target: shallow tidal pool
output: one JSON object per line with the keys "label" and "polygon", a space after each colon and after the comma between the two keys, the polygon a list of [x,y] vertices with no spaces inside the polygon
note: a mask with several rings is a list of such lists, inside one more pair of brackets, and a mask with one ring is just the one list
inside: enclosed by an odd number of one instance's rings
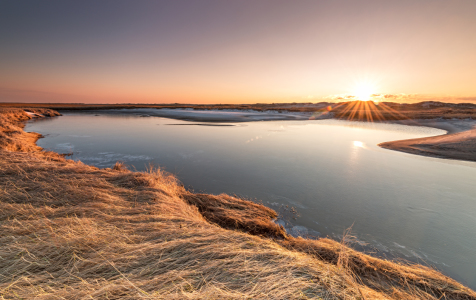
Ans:
{"label": "shallow tidal pool", "polygon": [[[175,174],[184,185],[198,192],[234,194],[259,201],[283,214],[284,218],[279,220],[291,234],[312,238],[326,236],[339,239],[346,228],[352,227],[352,233],[356,238],[354,246],[369,251],[375,251],[378,256],[395,257],[430,265],[468,286],[476,289],[476,163],[423,157],[379,148],[377,144],[381,142],[443,134],[442,130],[425,127],[340,121],[334,120],[245,122],[241,123],[201,123],[130,114],[105,114],[95,113],[66,113],[60,117],[29,122],[25,130],[41,133],[46,137],[39,140],[38,146],[61,153],[73,153],[70,158],[100,167],[111,167],[117,161],[123,161],[133,169],[144,170],[151,163]],[[288,213],[291,207],[295,208],[300,217]]]}

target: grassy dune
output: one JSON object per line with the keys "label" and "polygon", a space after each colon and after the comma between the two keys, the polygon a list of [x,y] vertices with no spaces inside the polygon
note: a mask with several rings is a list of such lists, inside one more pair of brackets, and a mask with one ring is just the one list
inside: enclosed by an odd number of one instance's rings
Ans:
{"label": "grassy dune", "polygon": [[[101,169],[66,159],[60,155],[43,151],[34,144],[40,135],[33,133],[25,133],[21,122],[29,118],[21,108],[3,108],[0,113],[0,298],[5,299],[136,299],[140,298],[167,299],[476,299],[476,293],[468,288],[434,270],[418,265],[406,265],[378,259],[353,250],[343,244],[327,239],[314,241],[288,236],[283,228],[272,222],[277,213],[261,205],[226,195],[193,194],[185,190],[174,177],[152,167],[146,172],[131,172],[119,163],[108,169]],[[34,108],[30,111],[52,116],[58,115],[55,111]]]}

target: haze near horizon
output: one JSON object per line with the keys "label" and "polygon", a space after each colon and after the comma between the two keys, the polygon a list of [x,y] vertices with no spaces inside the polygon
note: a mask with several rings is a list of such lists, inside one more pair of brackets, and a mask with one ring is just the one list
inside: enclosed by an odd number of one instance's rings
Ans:
{"label": "haze near horizon", "polygon": [[86,1],[76,2],[0,1],[0,102],[161,103],[228,103],[341,101],[348,99],[411,102],[428,99],[451,102],[476,102],[476,87],[474,73],[476,66],[476,38],[475,1],[291,1],[173,1]]}

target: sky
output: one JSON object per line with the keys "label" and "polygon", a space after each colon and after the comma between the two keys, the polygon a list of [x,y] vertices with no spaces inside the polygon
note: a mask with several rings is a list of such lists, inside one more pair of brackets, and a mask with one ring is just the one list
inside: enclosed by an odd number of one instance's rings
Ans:
{"label": "sky", "polygon": [[336,101],[361,97],[406,102],[433,100],[452,102],[476,102],[476,1],[404,0],[395,1],[377,0],[320,1],[288,0],[145,1],[97,0],[65,1],[47,1],[0,0],[0,102],[139,103],[264,103]]}

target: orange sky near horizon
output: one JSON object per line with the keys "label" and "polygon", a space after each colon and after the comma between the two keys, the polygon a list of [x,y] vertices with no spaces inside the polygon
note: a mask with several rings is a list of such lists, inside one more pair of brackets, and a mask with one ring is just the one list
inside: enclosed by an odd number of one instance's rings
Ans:
{"label": "orange sky near horizon", "polygon": [[338,101],[352,95],[377,94],[376,100],[408,102],[431,100],[454,102],[476,102],[476,17],[476,1],[369,1],[263,1],[234,1],[167,1],[145,2],[102,1],[61,2],[14,1],[0,3],[0,102],[149,103],[258,103]]}

